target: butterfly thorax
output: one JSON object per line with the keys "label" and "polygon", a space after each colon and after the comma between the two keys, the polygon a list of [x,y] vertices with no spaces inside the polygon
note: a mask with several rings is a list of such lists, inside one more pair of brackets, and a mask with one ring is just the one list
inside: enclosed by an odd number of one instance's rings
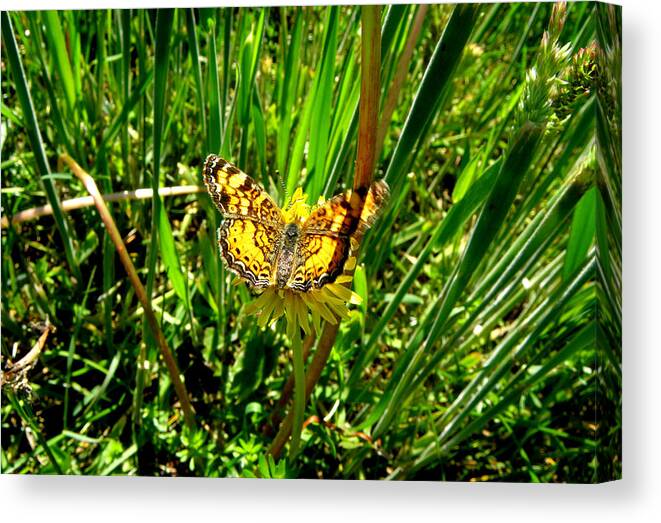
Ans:
{"label": "butterfly thorax", "polygon": [[278,288],[285,288],[291,276],[292,270],[295,264],[296,252],[301,229],[297,223],[290,223],[285,226],[282,236],[277,254],[276,267],[276,283]]}

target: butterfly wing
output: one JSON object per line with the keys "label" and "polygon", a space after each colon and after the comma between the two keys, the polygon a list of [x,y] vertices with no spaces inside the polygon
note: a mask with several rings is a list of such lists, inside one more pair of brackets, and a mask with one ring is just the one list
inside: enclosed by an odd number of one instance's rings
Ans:
{"label": "butterfly wing", "polygon": [[254,287],[267,287],[273,284],[273,275],[278,246],[284,225],[284,220],[280,209],[271,198],[252,178],[230,163],[215,155],[208,155],[203,170],[203,178],[210,196],[222,214],[224,219],[218,230],[218,240],[221,256],[229,269],[248,281]]}
{"label": "butterfly wing", "polygon": [[298,244],[297,255],[298,264],[293,271],[287,286],[297,291],[307,291],[313,288],[319,288],[328,283],[332,282],[343,272],[345,263],[354,248],[359,242],[367,228],[371,226],[388,196],[388,186],[383,180],[373,183],[369,190],[352,192],[348,191],[334,197],[313,211],[304,222]]}
{"label": "butterfly wing", "polygon": [[217,155],[209,155],[204,163],[203,174],[204,181],[211,198],[224,216],[229,216],[277,225],[283,222],[282,212],[266,191],[249,176],[232,164]]}

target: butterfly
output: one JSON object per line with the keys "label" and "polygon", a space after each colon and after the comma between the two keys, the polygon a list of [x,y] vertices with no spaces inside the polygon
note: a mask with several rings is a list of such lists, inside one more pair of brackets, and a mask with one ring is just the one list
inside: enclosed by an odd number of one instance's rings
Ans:
{"label": "butterfly", "polygon": [[203,178],[210,196],[222,214],[223,220],[218,230],[218,242],[221,256],[229,270],[246,280],[254,288],[274,287],[306,293],[332,282],[343,273],[345,263],[367,228],[371,226],[388,196],[388,185],[382,180],[374,182],[370,187],[355,191],[345,191],[313,209],[305,219],[289,219],[264,189],[249,176],[223,158],[212,154],[207,157],[203,169]]}

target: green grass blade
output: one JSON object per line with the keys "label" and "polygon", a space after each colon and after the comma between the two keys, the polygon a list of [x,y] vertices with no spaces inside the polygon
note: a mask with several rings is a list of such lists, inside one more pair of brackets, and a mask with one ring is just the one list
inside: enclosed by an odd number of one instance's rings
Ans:
{"label": "green grass blade", "polygon": [[74,84],[74,76],[69,58],[65,39],[58,11],[42,11],[42,20],[46,30],[45,32],[49,48],[53,56],[58,74],[58,79],[61,83],[63,87],[69,116],[76,120],[75,116],[76,98],[76,90]]}
{"label": "green grass blade", "polygon": [[161,156],[163,137],[163,129],[165,117],[165,105],[169,64],[170,38],[174,17],[174,11],[170,9],[162,9],[157,11],[156,26],[156,44],[154,60],[154,93],[153,116],[153,171],[151,187],[153,191],[152,204],[152,213],[151,242],[148,266],[147,294],[151,297],[156,269],[156,261],[158,234],[158,221],[161,212],[160,208],[162,204],[158,191],[161,183],[160,178]]}
{"label": "green grass blade", "polygon": [[221,95],[218,71],[216,44],[216,26],[214,16],[207,15],[206,21],[207,27],[207,36],[209,43],[207,58],[208,67],[207,86],[207,98],[209,102],[209,118],[207,140],[207,153],[217,153],[221,150],[223,129],[223,124],[220,95]]}
{"label": "green grass blade", "polygon": [[310,118],[314,125],[310,126],[309,145],[307,160],[307,183],[305,190],[311,202],[316,201],[322,191],[326,175],[325,168],[330,130],[332,100],[335,72],[335,58],[337,53],[338,7],[332,7],[329,12],[325,25],[326,31],[320,67],[315,78],[314,92],[310,95],[314,97]]}
{"label": "green grass blade", "polygon": [[253,95],[251,111],[254,130],[255,147],[259,163],[259,170],[263,176],[267,176],[266,156],[267,158],[267,138],[265,116],[259,94],[256,89]]}
{"label": "green grass blade", "polygon": [[[153,192],[151,225],[147,261],[147,271],[146,294],[148,300],[152,297],[157,268],[159,237],[159,217],[161,213],[162,202],[158,194],[158,190],[160,186],[160,172],[162,139],[168,70],[170,39],[174,16],[174,11],[170,9],[161,9],[157,11],[154,64],[154,93],[153,116],[153,167],[151,185]],[[156,346],[146,315],[143,321],[143,341],[146,345],[147,352],[141,351],[138,361],[136,384],[134,392],[134,425],[140,425],[143,389],[147,377],[144,367],[145,357],[151,359],[155,357]]]}
{"label": "green grass blade", "polygon": [[416,149],[416,145],[423,139],[423,131],[429,124],[438,111],[445,89],[453,75],[472,30],[477,14],[477,7],[473,4],[462,4],[455,7],[441,38],[438,42],[421,81],[385,175],[385,179],[390,185],[393,192],[397,191],[402,182],[402,177],[411,158],[412,152]]}
{"label": "green grass blade", "polygon": [[91,273],[83,297],[82,303],[74,306],[75,315],[74,326],[69,342],[67,361],[63,407],[63,427],[69,427],[69,411],[72,371],[72,364],[79,333],[85,318],[90,312],[86,307],[87,302],[94,279],[96,268],[94,268]]}
{"label": "green grass blade", "polygon": [[[59,141],[70,154],[75,155],[74,149],[67,123],[59,106],[62,100],[58,100],[57,91],[54,85],[43,53],[39,52],[37,54],[44,76],[46,91],[49,97],[53,113],[53,122],[55,123],[58,134]],[[39,20],[38,13],[34,12],[28,17],[31,33],[38,37],[43,37]]]}
{"label": "green grass blade", "polygon": [[[204,91],[200,61],[200,55],[195,16],[193,7],[186,9],[186,20],[187,34],[191,60],[191,65],[193,70],[196,89],[195,91],[201,119],[202,131],[203,136],[207,137],[207,124]],[[211,149],[208,152],[215,150]]]}
{"label": "green grass blade", "polygon": [[278,102],[277,152],[277,164],[279,172],[284,176],[287,172],[287,161],[290,144],[293,111],[291,110],[296,98],[296,94],[300,76],[297,72],[300,62],[304,21],[304,13],[302,9],[297,8],[289,46],[284,40],[282,44],[286,57],[284,70],[280,78],[281,87]]}
{"label": "green grass blade", "polygon": [[596,197],[596,189],[593,188],[584,194],[574,210],[571,226],[571,232],[568,244],[563,272],[563,279],[567,280],[581,264],[587,255],[590,248],[594,243],[595,239]]}
{"label": "green grass blade", "polygon": [[[140,102],[153,81],[153,70],[151,70],[144,75],[139,84],[133,87],[131,94],[118,115],[106,129],[100,142],[99,148],[104,149],[108,147],[122,130],[126,128],[131,113]],[[95,159],[95,167],[98,168],[98,159]]]}
{"label": "green grass blade", "polygon": [[[17,93],[21,106],[26,129],[34,155],[37,171],[41,177],[51,174],[29,88],[14,36],[12,24],[8,12],[2,11],[2,35]],[[79,266],[74,253],[74,246],[75,238],[61,207],[61,203],[51,179],[44,179],[43,184],[49,202],[53,209],[53,214],[56,224],[61,236],[67,261],[77,281],[82,283],[82,278]]]}
{"label": "green grass blade", "polygon": [[237,93],[238,98],[236,115],[238,124],[246,130],[250,122],[250,109],[254,86],[254,83],[261,46],[266,13],[266,9],[260,9],[258,15],[258,17],[253,27],[249,28],[246,35],[243,39],[241,48],[239,52],[240,57],[239,82]]}
{"label": "green grass blade", "polygon": [[188,297],[188,286],[183,274],[172,231],[168,217],[164,207],[165,206],[161,206],[158,218],[158,231],[160,242],[160,253],[170,282],[180,300],[185,303],[190,314],[190,301]]}

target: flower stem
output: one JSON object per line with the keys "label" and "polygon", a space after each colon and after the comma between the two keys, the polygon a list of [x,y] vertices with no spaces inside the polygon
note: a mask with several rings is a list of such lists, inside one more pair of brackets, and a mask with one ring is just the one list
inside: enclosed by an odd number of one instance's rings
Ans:
{"label": "flower stem", "polygon": [[375,5],[366,5],[361,8],[362,37],[361,42],[361,88],[359,112],[359,128],[356,167],[353,188],[369,187],[372,179],[376,160],[376,145],[380,97],[381,45],[380,21],[381,15],[381,6]]}
{"label": "flower stem", "polygon": [[[305,377],[305,400],[309,397],[320,376],[323,369],[330,355],[339,327],[338,323],[333,324],[325,323],[324,327],[312,361],[309,366],[308,371]],[[268,452],[276,459],[278,459],[287,440],[292,432],[293,420],[295,409],[292,409],[281,424],[278,433],[274,439]]]}
{"label": "flower stem", "polygon": [[[294,382],[295,377],[293,371],[289,376],[282,390],[282,393],[276,405],[276,407],[272,412],[270,418],[269,423],[265,428],[265,434],[270,434],[273,428],[278,427],[282,421],[287,406],[292,397],[295,383]],[[316,341],[316,337],[315,333],[309,334],[311,335],[306,336],[303,342],[303,356],[304,362],[307,361],[312,347]]]}
{"label": "flower stem", "polygon": [[300,329],[297,327],[292,338],[292,348],[294,379],[294,393],[293,416],[293,422],[291,434],[291,441],[289,451],[289,460],[293,461],[298,451],[301,436],[306,399],[305,388],[305,374],[303,349]]}

